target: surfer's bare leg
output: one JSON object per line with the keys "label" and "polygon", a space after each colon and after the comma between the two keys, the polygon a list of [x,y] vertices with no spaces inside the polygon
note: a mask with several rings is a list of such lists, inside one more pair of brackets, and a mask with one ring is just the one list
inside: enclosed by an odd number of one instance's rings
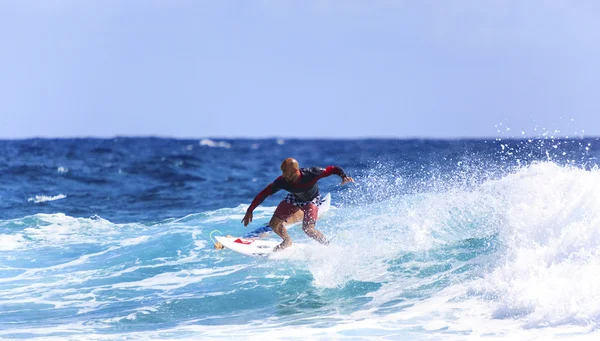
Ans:
{"label": "surfer's bare leg", "polygon": [[315,224],[317,219],[318,213],[318,207],[313,204],[309,204],[302,208],[304,212],[304,216],[302,228],[303,230],[308,236],[322,244],[328,245],[329,243],[323,233],[316,229],[315,228]]}
{"label": "surfer's bare leg", "polygon": [[274,251],[282,250],[292,245],[292,241],[288,234],[286,229],[283,224],[285,222],[289,222],[290,220],[300,209],[292,204],[282,200],[276,209],[270,222],[269,225],[277,235],[279,235],[283,240],[281,244],[275,247]]}
{"label": "surfer's bare leg", "polygon": [[315,227],[314,223],[311,224],[303,224],[302,229],[303,227],[303,230],[308,236],[322,244],[327,245],[329,244],[326,238],[323,233],[313,227]]}
{"label": "surfer's bare leg", "polygon": [[304,212],[302,210],[298,210],[297,212],[293,214],[290,218],[288,218],[287,222],[284,223],[284,226],[288,226],[298,222],[303,221],[304,216]]}
{"label": "surfer's bare leg", "polygon": [[269,224],[269,225],[277,235],[278,235],[283,239],[282,243],[275,247],[274,251],[276,251],[284,249],[292,245],[292,241],[288,233],[286,228],[283,225],[283,220],[274,216],[273,216]]}

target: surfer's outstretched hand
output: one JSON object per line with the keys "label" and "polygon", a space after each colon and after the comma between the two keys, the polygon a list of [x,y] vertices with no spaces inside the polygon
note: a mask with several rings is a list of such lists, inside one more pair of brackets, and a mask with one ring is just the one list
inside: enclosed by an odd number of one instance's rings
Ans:
{"label": "surfer's outstretched hand", "polygon": [[341,185],[343,185],[349,182],[354,182],[353,178],[348,176],[347,176],[342,179]]}
{"label": "surfer's outstretched hand", "polygon": [[248,224],[252,222],[253,215],[252,212],[247,211],[244,217],[241,222],[245,225],[243,226],[248,226]]}

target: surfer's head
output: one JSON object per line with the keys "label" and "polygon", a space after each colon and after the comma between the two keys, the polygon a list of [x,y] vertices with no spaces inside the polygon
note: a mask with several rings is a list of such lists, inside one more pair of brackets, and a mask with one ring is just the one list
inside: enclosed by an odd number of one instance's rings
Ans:
{"label": "surfer's head", "polygon": [[287,181],[291,182],[296,180],[300,175],[299,166],[298,161],[292,158],[286,158],[282,163],[280,168],[281,168],[283,178]]}

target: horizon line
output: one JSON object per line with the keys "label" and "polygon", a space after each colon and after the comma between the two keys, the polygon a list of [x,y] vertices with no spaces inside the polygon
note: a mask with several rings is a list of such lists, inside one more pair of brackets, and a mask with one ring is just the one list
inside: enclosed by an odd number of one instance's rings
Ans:
{"label": "horizon line", "polygon": [[202,140],[206,139],[211,140],[275,140],[279,139],[288,140],[431,140],[444,141],[467,140],[521,140],[534,139],[538,140],[547,139],[599,139],[600,135],[596,136],[586,136],[578,134],[570,135],[530,136],[525,135],[519,136],[479,136],[447,137],[419,136],[407,136],[403,137],[397,136],[364,136],[342,137],[326,137],[314,136],[310,137],[284,136],[218,136],[182,137],[154,134],[128,135],[117,135],[110,136],[85,135],[63,136],[43,136],[21,137],[0,137],[0,141],[48,140],[92,139],[99,140],[109,140],[121,138],[130,139],[160,139],[183,140]]}

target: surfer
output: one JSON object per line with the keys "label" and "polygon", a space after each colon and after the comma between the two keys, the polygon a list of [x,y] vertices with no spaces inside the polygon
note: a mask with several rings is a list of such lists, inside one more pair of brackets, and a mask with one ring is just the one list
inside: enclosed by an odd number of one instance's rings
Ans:
{"label": "surfer", "polygon": [[342,168],[337,166],[301,168],[296,160],[292,158],[286,158],[281,165],[282,175],[266,187],[257,195],[248,208],[242,222],[246,227],[252,220],[253,210],[269,196],[283,189],[289,192],[277,207],[269,223],[270,228],[283,239],[282,243],[275,247],[274,252],[292,246],[292,241],[283,224],[293,217],[299,211],[304,212],[302,229],[308,236],[323,244],[329,244],[326,238],[320,231],[315,229],[318,212],[318,206],[321,202],[320,194],[317,181],[322,178],[335,174],[342,178],[342,185],[354,181],[351,177],[347,176]]}

